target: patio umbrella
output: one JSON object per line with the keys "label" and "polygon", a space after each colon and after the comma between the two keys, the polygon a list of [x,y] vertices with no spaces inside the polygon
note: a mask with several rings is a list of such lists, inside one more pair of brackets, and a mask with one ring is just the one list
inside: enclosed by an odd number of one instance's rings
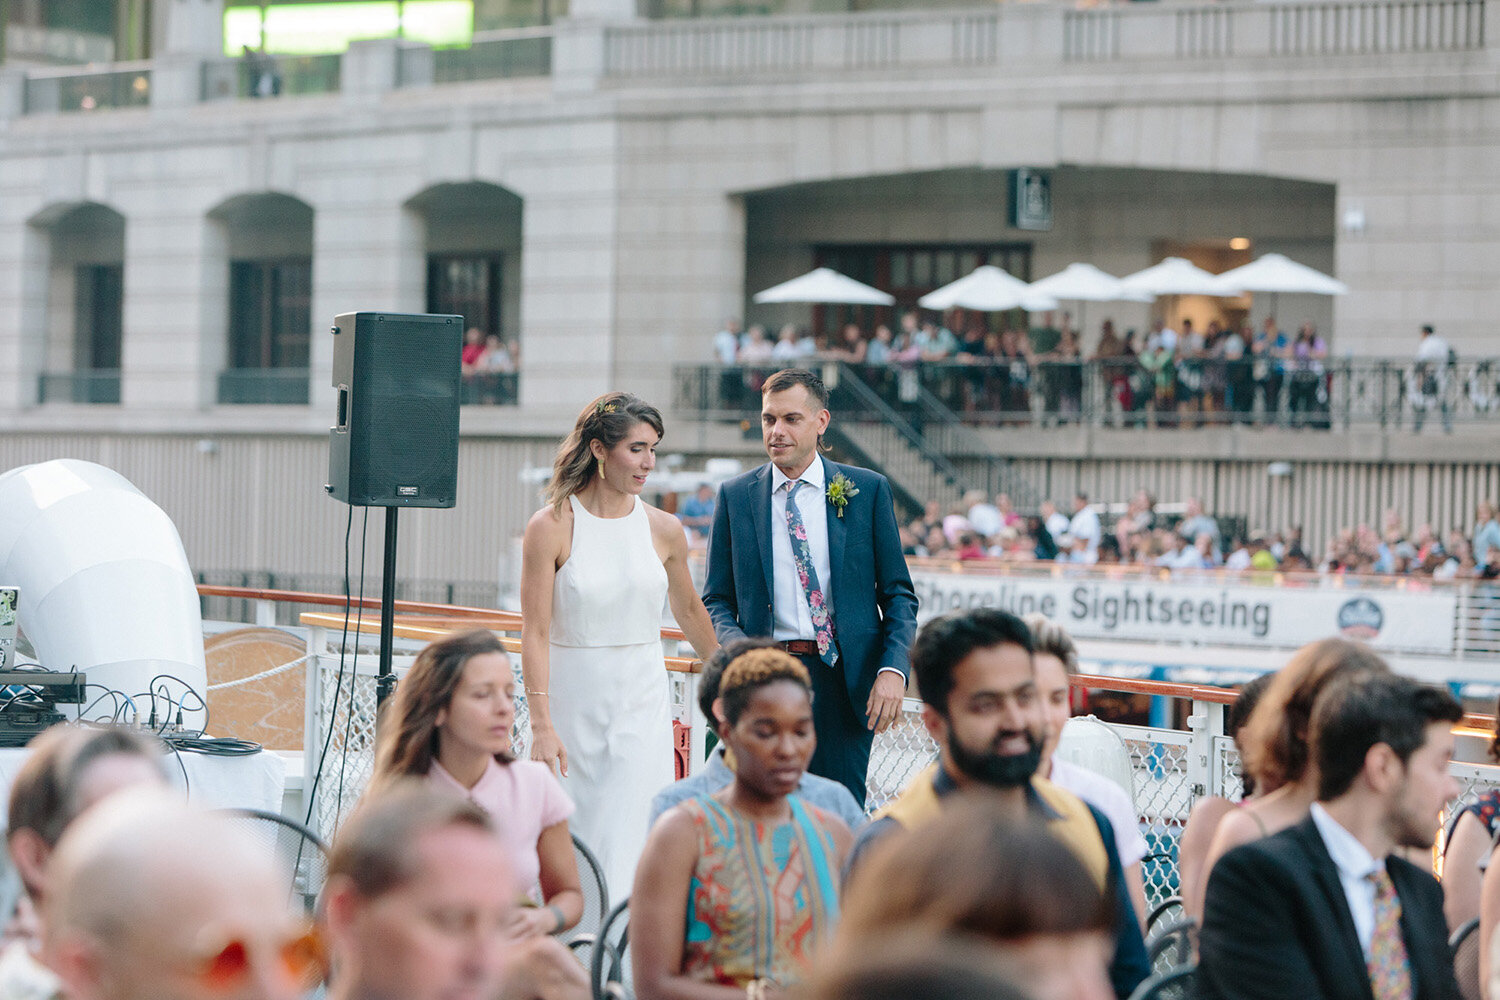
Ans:
{"label": "patio umbrella", "polygon": [[936,310],[945,310],[954,306],[986,312],[1002,311],[1018,308],[1033,311],[1057,308],[1057,301],[1052,297],[1035,294],[1027,283],[992,265],[982,265],[968,275],[929,293],[918,300],[920,307]]}
{"label": "patio umbrella", "polygon": [[1203,295],[1219,297],[1238,293],[1241,289],[1222,282],[1219,276],[1197,267],[1187,260],[1179,257],[1169,257],[1157,264],[1127,276],[1120,281],[1125,291],[1144,293],[1154,297],[1168,295]]}
{"label": "patio umbrella", "polygon": [[893,305],[895,301],[893,296],[825,267],[820,267],[808,273],[757,293],[751,298],[754,303],[788,303]]}
{"label": "patio umbrella", "polygon": [[1224,294],[1235,294],[1239,292],[1264,292],[1271,294],[1271,315],[1276,315],[1278,293],[1328,295],[1342,295],[1348,292],[1347,285],[1321,272],[1276,253],[1267,253],[1250,263],[1223,273],[1218,276],[1224,288],[1236,290]]}
{"label": "patio umbrella", "polygon": [[1061,300],[1073,300],[1079,303],[1079,332],[1086,330],[1086,303],[1120,301],[1149,302],[1154,297],[1146,293],[1128,291],[1119,279],[1088,263],[1072,263],[1060,272],[1032,283],[1030,287],[1033,293],[1043,294]]}

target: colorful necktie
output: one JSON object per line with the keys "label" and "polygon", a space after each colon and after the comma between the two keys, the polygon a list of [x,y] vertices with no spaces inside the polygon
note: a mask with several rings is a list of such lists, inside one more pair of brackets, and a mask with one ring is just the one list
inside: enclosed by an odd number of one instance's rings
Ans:
{"label": "colorful necktie", "polygon": [[794,560],[810,613],[816,643],[822,660],[831,667],[837,662],[838,653],[833,641],[833,628],[824,594],[820,587],[812,557],[805,524],[795,501],[797,491],[807,484],[800,479],[790,484],[786,501],[786,519]]}
{"label": "colorful necktie", "polygon": [[1388,873],[1382,868],[1366,876],[1375,886],[1374,916],[1375,922],[1367,965],[1375,1000],[1412,1000],[1412,982],[1409,961],[1400,926],[1401,904]]}

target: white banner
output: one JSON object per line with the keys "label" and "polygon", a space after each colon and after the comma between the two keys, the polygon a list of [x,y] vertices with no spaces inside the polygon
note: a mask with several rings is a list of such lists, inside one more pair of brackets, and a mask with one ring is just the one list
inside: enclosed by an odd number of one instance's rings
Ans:
{"label": "white banner", "polygon": [[1293,648],[1321,638],[1343,635],[1389,651],[1441,654],[1452,653],[1457,600],[1453,593],[1414,593],[1409,591],[1325,589],[1316,587],[1225,585],[1216,580],[1186,581],[1043,578],[958,574],[913,570],[912,577],[919,600],[919,622],[944,612],[972,607],[995,607],[1018,614],[1038,612],[1061,623],[1076,638],[1123,639],[1178,643],[1204,643]]}

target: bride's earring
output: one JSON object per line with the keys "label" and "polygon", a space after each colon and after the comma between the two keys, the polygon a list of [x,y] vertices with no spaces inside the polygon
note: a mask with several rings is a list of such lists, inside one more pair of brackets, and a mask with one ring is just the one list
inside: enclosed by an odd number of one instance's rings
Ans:
{"label": "bride's earring", "polygon": [[602,458],[597,459],[598,477],[602,480],[605,476],[605,466]]}

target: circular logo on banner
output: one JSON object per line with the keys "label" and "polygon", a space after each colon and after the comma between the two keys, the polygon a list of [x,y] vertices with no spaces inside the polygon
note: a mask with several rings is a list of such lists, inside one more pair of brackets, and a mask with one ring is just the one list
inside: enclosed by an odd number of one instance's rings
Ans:
{"label": "circular logo on banner", "polygon": [[1342,634],[1353,639],[1371,640],[1378,636],[1383,624],[1383,614],[1379,605],[1373,600],[1367,597],[1357,597],[1346,602],[1340,609],[1337,615],[1337,624]]}

